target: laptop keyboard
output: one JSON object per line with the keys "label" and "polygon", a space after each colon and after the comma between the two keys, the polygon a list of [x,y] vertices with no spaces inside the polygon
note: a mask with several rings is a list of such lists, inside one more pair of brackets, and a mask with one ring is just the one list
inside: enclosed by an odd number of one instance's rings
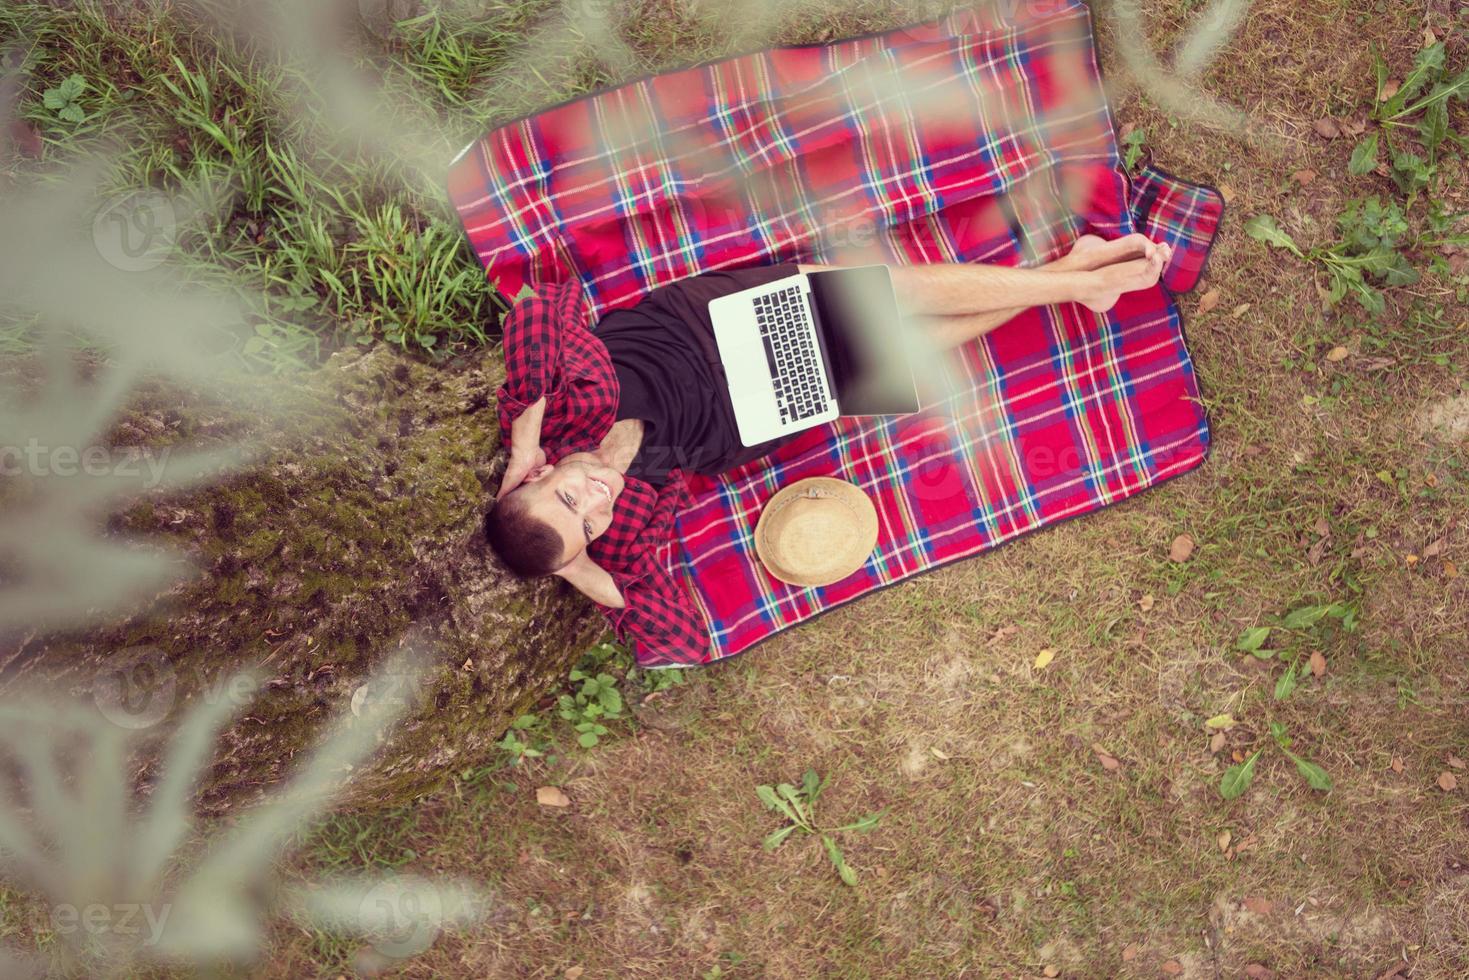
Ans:
{"label": "laptop keyboard", "polygon": [[827,407],[827,395],[814,334],[801,288],[799,284],[754,299],[756,317],[774,385],[782,423],[795,422],[821,413]]}

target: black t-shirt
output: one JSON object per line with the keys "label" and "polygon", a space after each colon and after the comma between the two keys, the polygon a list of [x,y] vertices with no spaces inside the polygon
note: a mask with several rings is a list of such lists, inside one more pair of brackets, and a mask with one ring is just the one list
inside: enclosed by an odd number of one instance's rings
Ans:
{"label": "black t-shirt", "polygon": [[784,440],[777,439],[755,447],[742,446],[708,311],[710,299],[797,274],[796,265],[784,264],[720,272],[705,273],[654,289],[634,307],[612,311],[601,318],[593,331],[609,352],[620,388],[618,419],[639,418],[646,424],[641,447],[627,473],[659,487],[667,482],[670,469],[715,475],[768,453]]}

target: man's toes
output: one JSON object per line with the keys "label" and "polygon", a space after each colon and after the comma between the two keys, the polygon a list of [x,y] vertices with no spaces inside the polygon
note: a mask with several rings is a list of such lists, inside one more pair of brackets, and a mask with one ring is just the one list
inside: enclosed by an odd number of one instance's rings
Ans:
{"label": "man's toes", "polygon": [[1156,283],[1161,277],[1166,261],[1163,251],[1160,248],[1148,261],[1149,265],[1148,272],[1148,286]]}
{"label": "man's toes", "polygon": [[1114,259],[1118,261],[1134,257],[1146,257],[1150,255],[1155,246],[1146,236],[1140,233],[1133,233],[1111,242]]}
{"label": "man's toes", "polygon": [[1159,280],[1163,267],[1161,253],[1155,252],[1151,257],[1136,259],[1121,267],[1126,271],[1128,282],[1127,291],[1149,288]]}

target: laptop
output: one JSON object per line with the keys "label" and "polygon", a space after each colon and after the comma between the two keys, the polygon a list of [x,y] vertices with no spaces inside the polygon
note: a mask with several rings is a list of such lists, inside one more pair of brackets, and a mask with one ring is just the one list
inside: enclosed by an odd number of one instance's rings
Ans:
{"label": "laptop", "polygon": [[912,347],[905,337],[888,268],[882,264],[798,274],[710,300],[709,311],[742,445],[750,447],[846,416],[903,415],[920,410]]}

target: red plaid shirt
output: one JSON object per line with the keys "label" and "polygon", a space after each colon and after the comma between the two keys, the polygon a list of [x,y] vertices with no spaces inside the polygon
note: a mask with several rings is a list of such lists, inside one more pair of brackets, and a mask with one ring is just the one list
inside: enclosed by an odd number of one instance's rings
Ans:
{"label": "red plaid shirt", "polygon": [[[588,330],[589,310],[577,285],[549,285],[518,302],[504,320],[502,336],[507,379],[498,392],[498,412],[504,446],[510,447],[512,421],[543,395],[546,399],[540,442],[551,464],[576,451],[595,451],[615,421],[620,390],[607,348]],[[662,490],[631,476],[615,502],[611,526],[588,546],[588,555],[612,576],[626,603],[621,610],[597,604],[620,642],[630,644],[640,666],[684,666],[709,660],[708,630],[685,591],[675,584],[657,555],[670,536],[676,510],[690,500],[681,476],[675,471]]]}

